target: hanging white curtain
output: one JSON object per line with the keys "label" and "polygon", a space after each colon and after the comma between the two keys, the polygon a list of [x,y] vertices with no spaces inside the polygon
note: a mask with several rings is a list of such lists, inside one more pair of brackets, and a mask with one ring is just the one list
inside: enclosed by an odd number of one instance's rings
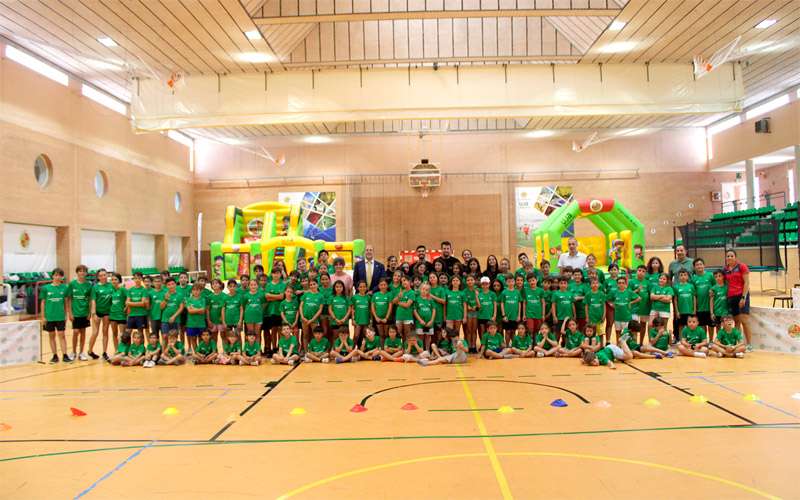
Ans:
{"label": "hanging white curtain", "polygon": [[85,265],[91,270],[96,270],[101,268],[111,271],[116,270],[116,238],[114,232],[108,231],[81,230],[81,263]]}
{"label": "hanging white curtain", "polygon": [[168,236],[168,267],[183,267],[183,248],[182,237],[178,236]]}
{"label": "hanging white curtain", "polygon": [[131,233],[131,264],[132,268],[152,268],[156,267],[155,250],[155,236],[146,234]]}

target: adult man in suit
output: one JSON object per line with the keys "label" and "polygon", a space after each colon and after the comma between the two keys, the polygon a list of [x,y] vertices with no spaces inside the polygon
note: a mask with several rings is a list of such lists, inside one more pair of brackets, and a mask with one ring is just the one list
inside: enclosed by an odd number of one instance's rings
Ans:
{"label": "adult man in suit", "polygon": [[373,246],[369,244],[365,246],[364,257],[362,261],[356,262],[353,274],[353,282],[356,284],[361,281],[365,281],[368,286],[368,290],[370,294],[378,291],[378,285],[381,278],[385,277],[385,269],[383,264],[374,259],[374,250]]}

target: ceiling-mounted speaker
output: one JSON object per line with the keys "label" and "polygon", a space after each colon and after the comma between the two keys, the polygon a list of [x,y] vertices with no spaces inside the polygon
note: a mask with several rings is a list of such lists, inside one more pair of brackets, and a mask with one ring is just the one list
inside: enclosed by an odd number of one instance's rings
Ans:
{"label": "ceiling-mounted speaker", "polygon": [[771,133],[770,118],[762,118],[762,119],[755,121],[755,133]]}

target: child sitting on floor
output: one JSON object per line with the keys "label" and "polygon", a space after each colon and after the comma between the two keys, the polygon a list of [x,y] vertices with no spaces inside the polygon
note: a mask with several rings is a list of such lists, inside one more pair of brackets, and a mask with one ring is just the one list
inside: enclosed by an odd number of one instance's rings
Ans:
{"label": "child sitting on floor", "polygon": [[735,327],[734,319],[731,315],[727,315],[722,318],[722,327],[717,333],[715,341],[710,345],[710,349],[715,352],[718,357],[730,357],[743,358],[746,349],[746,345],[743,341],[741,331]]}
{"label": "child sitting on floor", "polygon": [[243,347],[243,352],[239,364],[244,365],[258,366],[262,360],[260,345],[255,331],[247,331],[245,338],[245,343]]}
{"label": "child sitting on floor", "polygon": [[547,323],[543,323],[540,328],[535,338],[535,343],[534,350],[536,353],[536,357],[559,356],[560,343],[556,334],[552,331]]}
{"label": "child sitting on floor", "polygon": [[117,350],[113,357],[112,357],[110,361],[112,365],[121,365],[123,361],[127,358],[130,347],[131,335],[129,331],[125,331],[122,335],[119,343],[117,346]]}
{"label": "child sitting on floor", "polygon": [[271,361],[274,364],[286,364],[292,366],[299,359],[297,338],[292,333],[292,328],[288,325],[284,324],[281,328],[281,337],[278,341],[278,348],[277,352],[273,354]]}
{"label": "child sitting on floor", "polygon": [[313,328],[313,337],[308,344],[304,360],[306,362],[317,362],[328,363],[329,359],[330,343],[324,335],[324,330],[320,325]]}
{"label": "child sitting on floor", "polygon": [[707,358],[708,348],[708,340],[707,333],[704,327],[699,327],[699,320],[697,315],[690,315],[687,319],[687,325],[681,331],[679,343],[677,345],[677,349],[680,354],[684,356],[703,358]]}
{"label": "child sitting on floor", "polygon": [[144,344],[142,331],[134,330],[131,343],[126,357],[122,359],[120,364],[123,366],[135,366],[140,365],[144,362],[145,352],[146,349]]}
{"label": "child sitting on floor", "polygon": [[200,335],[200,339],[196,346],[195,351],[191,356],[192,362],[195,364],[213,364],[218,356],[216,342],[212,339],[211,334],[208,330],[204,330]]}
{"label": "child sitting on floor", "polygon": [[170,365],[179,365],[185,363],[185,352],[183,343],[178,340],[178,330],[170,330],[167,339],[167,344],[164,349],[164,353],[159,360],[159,364]]}
{"label": "child sitting on floor", "polygon": [[380,352],[383,361],[396,361],[403,362],[402,357],[404,352],[402,339],[398,335],[398,331],[395,325],[389,325],[387,329],[387,337],[384,339],[383,348]]}
{"label": "child sitting on floor", "polygon": [[578,328],[577,321],[571,318],[562,325],[562,337],[564,340],[564,346],[559,349],[559,356],[564,357],[579,357],[582,353],[582,345],[584,341],[584,335]]}
{"label": "child sitting on floor", "polygon": [[528,333],[525,323],[520,322],[517,326],[516,331],[511,343],[510,352],[512,355],[524,358],[531,358],[535,356],[532,338]]}
{"label": "child sitting on floor", "polygon": [[238,365],[241,359],[242,347],[239,336],[232,328],[227,331],[227,341],[223,345],[223,352],[218,356],[217,361],[218,364],[229,365],[227,364]]}
{"label": "child sitting on floor", "polygon": [[670,358],[674,356],[674,354],[669,348],[669,343],[671,335],[667,327],[667,321],[662,318],[658,317],[653,319],[652,326],[649,330],[649,345],[644,346],[643,350],[646,352],[654,353],[655,357],[665,356]]}
{"label": "child sitting on floor", "polygon": [[423,340],[419,338],[416,331],[411,330],[408,335],[405,345],[405,351],[402,356],[403,362],[416,362],[420,359],[426,359],[430,358],[429,352],[424,349],[424,344]]}
{"label": "child sitting on floor", "polygon": [[361,358],[367,360],[380,361],[381,359],[380,353],[381,349],[381,342],[380,337],[376,336],[375,330],[370,326],[364,326],[365,336],[361,343],[359,355]]}
{"label": "child sitting on floor", "polygon": [[353,362],[357,362],[359,359],[358,355],[359,351],[355,349],[353,340],[349,336],[349,329],[346,327],[342,327],[338,329],[338,336],[333,345],[330,355],[335,361],[336,363]]}
{"label": "child sitting on floor", "polygon": [[462,364],[467,362],[467,354],[469,349],[467,339],[459,339],[459,332],[450,328],[445,328],[446,338],[433,346],[438,355],[435,360],[421,359],[417,362],[423,366],[442,364]]}
{"label": "child sitting on floor", "polygon": [[598,334],[596,326],[592,324],[587,324],[584,330],[584,339],[581,345],[582,353],[588,350],[596,353],[598,351],[603,348],[603,346],[601,338]]}
{"label": "child sitting on floor", "polygon": [[148,368],[154,367],[158,361],[162,350],[159,340],[159,336],[157,331],[152,331],[149,336],[149,339],[143,363],[143,367]]}
{"label": "child sitting on floor", "polygon": [[495,322],[490,321],[487,325],[487,330],[481,338],[480,356],[486,359],[510,359],[512,356],[507,348],[502,334],[498,333],[498,328]]}

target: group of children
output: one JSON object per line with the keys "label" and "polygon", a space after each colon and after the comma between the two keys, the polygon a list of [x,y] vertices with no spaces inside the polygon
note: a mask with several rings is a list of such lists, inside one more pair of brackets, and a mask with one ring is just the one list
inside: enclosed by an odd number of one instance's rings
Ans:
{"label": "group of children", "polygon": [[[536,270],[523,252],[519,257],[520,268],[514,273],[499,273],[493,278],[473,272],[472,266],[446,268],[435,263],[429,273],[424,261],[405,272],[400,267],[391,271],[390,278],[381,278],[376,292],[369,291],[365,282],[356,283],[351,296],[342,280],[333,280],[326,254],[320,256],[318,265],[287,273],[279,261],[268,275],[259,270],[253,280],[247,274],[225,283],[215,278],[209,288],[202,276],[192,285],[184,272],[175,280],[169,273],[148,277],[135,273],[132,287],[123,286],[121,276],[98,270],[95,284],[87,282],[85,265],[77,267],[75,280],[66,285],[60,268],[53,271],[53,283],[42,288],[40,298],[45,330],[49,332],[54,362],[58,362],[56,339],[60,341],[64,362],[100,357],[92,351],[98,336],[102,332],[103,358],[115,364],[153,366],[157,364],[206,363],[256,365],[267,359],[280,363],[372,360],[417,362],[428,364],[466,361],[468,353],[491,359],[522,357],[580,357],[588,364],[613,364],[613,359],[685,356],[744,356],[745,345],[727,310],[727,290],[722,273],[706,273],[702,259],[695,259],[693,276],[683,269],[673,287],[667,275],[640,265],[632,278],[612,264],[606,273],[590,265],[586,270],[564,268],[559,276],[551,276],[546,261]],[[73,325],[73,354],[68,356],[64,331],[67,316]],[[86,328],[93,326],[87,355],[83,352]],[[667,328],[672,308],[675,313],[675,337]],[[117,351],[112,357],[107,353],[108,332]]]}

